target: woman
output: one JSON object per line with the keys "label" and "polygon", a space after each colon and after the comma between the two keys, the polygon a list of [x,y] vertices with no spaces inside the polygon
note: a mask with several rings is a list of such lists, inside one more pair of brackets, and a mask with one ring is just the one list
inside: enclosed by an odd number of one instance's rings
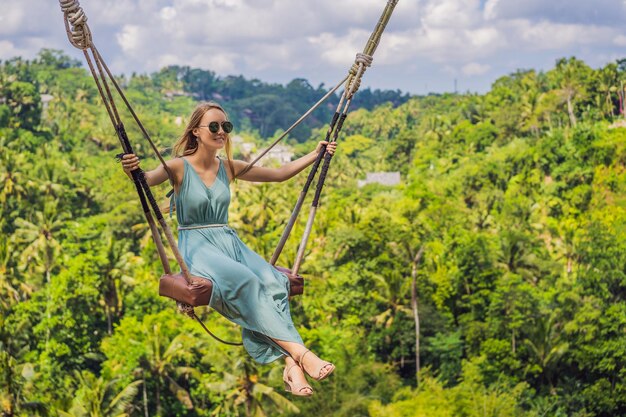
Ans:
{"label": "woman", "polygon": [[[289,282],[286,276],[244,245],[233,230],[227,226],[230,197],[229,183],[235,178],[257,182],[280,182],[291,178],[313,163],[318,153],[325,144],[332,155],[337,143],[319,142],[314,151],[279,168],[254,167],[242,175],[236,176],[248,165],[244,161],[232,160],[229,133],[233,130],[223,107],[213,102],[201,104],[195,109],[183,134],[174,146],[175,158],[166,163],[173,176],[177,217],[179,225],[179,249],[192,274],[213,281],[213,291],[209,305],[230,320],[242,326],[243,343],[249,354],[258,362],[265,363],[284,357],[286,364],[283,377],[287,391],[299,396],[310,396],[314,392],[307,382],[304,373],[317,380],[322,380],[332,373],[335,368],[333,364],[322,360],[306,348],[291,319],[288,301]],[[151,187],[169,180],[165,167],[161,166],[144,174],[147,182]],[[139,159],[133,153],[122,157],[123,168],[127,175],[139,167]],[[226,161],[216,156],[223,147],[226,151]]]}

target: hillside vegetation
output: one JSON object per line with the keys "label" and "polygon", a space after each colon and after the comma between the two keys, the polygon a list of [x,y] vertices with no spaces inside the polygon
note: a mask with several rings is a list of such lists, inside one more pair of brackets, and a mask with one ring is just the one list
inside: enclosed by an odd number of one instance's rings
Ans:
{"label": "hillside vegetation", "polygon": [[[75,62],[56,51],[44,51],[33,61],[15,59],[0,64],[0,409],[2,416],[341,416],[404,417],[553,416],[604,417],[626,415],[626,129],[621,126],[625,69],[620,62],[594,70],[576,58],[562,59],[549,71],[522,70],[496,80],[489,93],[411,97],[398,92],[370,92],[348,117],[331,171],[302,272],[308,279],[305,295],[292,300],[294,319],[308,345],[338,366],[330,380],[314,384],[315,396],[309,399],[292,398],[282,390],[282,364],[257,365],[239,348],[220,345],[203,333],[198,325],[175,312],[174,302],[158,297],[157,284],[162,270],[133,188],[114,158],[119,147],[90,75]],[[177,118],[188,115],[197,100],[222,97],[241,135],[260,146],[326,92],[298,79],[284,87],[233,77],[221,79],[202,70],[171,66],[155,74],[120,77],[136,110],[160,147],[169,148],[182,129]],[[305,175],[281,184],[234,183],[230,222],[250,246],[269,259],[305,180]],[[333,103],[288,141],[300,155],[309,151],[324,135]],[[196,309],[214,332],[233,341],[239,337],[237,328],[208,309]],[[357,185],[367,172],[400,171],[402,180],[398,186]],[[127,124],[133,144],[144,157],[143,168],[157,165],[137,129]],[[281,258],[282,265],[292,263],[303,224],[299,223]],[[163,200],[167,188],[156,188],[156,195]]]}

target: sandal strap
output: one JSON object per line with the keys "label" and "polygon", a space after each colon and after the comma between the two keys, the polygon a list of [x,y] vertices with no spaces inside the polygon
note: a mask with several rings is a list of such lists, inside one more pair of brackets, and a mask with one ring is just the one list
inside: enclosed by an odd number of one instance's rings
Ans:
{"label": "sandal strap", "polygon": [[289,375],[290,371],[295,367],[299,367],[297,362],[290,366],[285,368],[284,375],[283,379],[289,386],[292,392],[296,392],[300,393],[307,389],[313,393],[313,388],[309,385],[305,383],[297,383],[291,379]]}
{"label": "sandal strap", "polygon": [[324,378],[320,377],[322,370],[330,366],[332,368],[328,372],[332,372],[332,370],[333,364],[329,362],[319,359],[323,363],[322,364],[317,371],[317,375],[312,375],[308,372],[305,370],[303,362],[304,362],[304,358],[306,354],[312,352],[308,349],[300,356],[299,361],[295,361],[306,375],[307,374],[313,378],[314,379],[319,380]]}
{"label": "sandal strap", "polygon": [[304,366],[303,364],[304,358],[306,354],[311,352],[308,348],[300,357],[298,361],[296,361],[296,365],[297,363],[303,370],[304,372]]}
{"label": "sandal strap", "polygon": [[313,389],[310,385],[306,384],[297,384],[293,382],[290,383],[292,391],[302,392],[303,391],[301,390],[308,389],[312,392],[313,392]]}
{"label": "sandal strap", "polygon": [[294,364],[290,366],[285,368],[285,375],[288,377],[291,370],[292,369],[297,366],[299,365],[296,363],[294,363]]}

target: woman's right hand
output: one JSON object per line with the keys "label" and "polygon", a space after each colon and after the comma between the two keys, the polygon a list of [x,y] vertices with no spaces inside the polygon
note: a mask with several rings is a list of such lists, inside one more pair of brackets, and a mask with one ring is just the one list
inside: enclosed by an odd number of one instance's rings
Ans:
{"label": "woman's right hand", "polygon": [[131,171],[135,171],[134,170],[139,168],[139,158],[134,154],[127,154],[123,155],[121,160],[124,172],[130,177],[131,175]]}

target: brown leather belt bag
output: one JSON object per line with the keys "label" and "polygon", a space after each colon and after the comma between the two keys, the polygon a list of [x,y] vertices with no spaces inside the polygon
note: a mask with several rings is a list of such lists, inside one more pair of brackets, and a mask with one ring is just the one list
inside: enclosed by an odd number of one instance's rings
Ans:
{"label": "brown leather belt bag", "polygon": [[[187,283],[181,272],[176,274],[165,274],[160,278],[159,285],[159,295],[171,298],[195,307],[199,306],[208,305],[212,294],[212,282],[207,279],[195,276],[191,276],[191,284]],[[290,282],[290,296],[299,295],[303,293],[304,285],[304,280],[302,276],[292,274],[290,269],[278,266],[275,266],[276,269],[286,274]]]}

